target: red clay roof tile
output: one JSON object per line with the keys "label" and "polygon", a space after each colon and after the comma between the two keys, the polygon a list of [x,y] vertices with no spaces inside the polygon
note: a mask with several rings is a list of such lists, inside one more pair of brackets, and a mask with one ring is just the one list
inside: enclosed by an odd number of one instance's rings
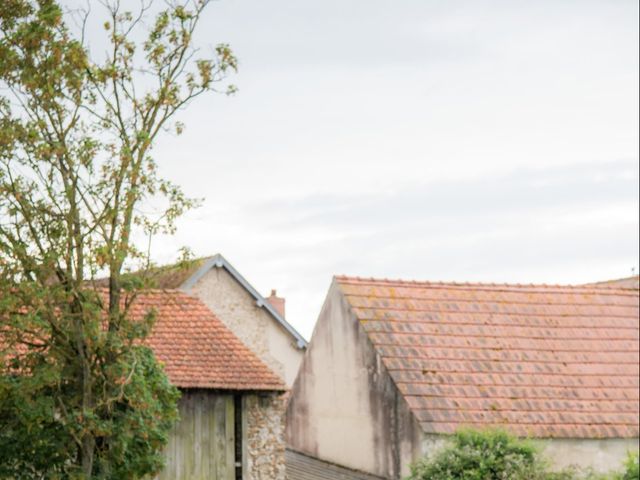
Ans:
{"label": "red clay roof tile", "polygon": [[132,309],[133,318],[141,318],[148,312],[152,310],[156,311],[155,324],[151,334],[145,341],[154,351],[158,359],[165,364],[165,369],[172,383],[181,388],[198,388],[236,390],[260,390],[283,391],[285,387],[282,380],[274,373],[251,351],[199,300],[178,290],[148,290],[138,296]]}
{"label": "red clay roof tile", "polygon": [[639,437],[639,300],[637,282],[609,282],[605,285],[561,286],[414,282],[341,277],[336,280],[394,381],[425,432],[451,433],[460,426],[503,426],[520,435],[582,438]]}

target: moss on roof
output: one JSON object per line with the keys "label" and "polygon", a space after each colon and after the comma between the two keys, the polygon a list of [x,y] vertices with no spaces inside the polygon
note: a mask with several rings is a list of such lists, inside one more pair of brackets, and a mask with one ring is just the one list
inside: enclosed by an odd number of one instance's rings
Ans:
{"label": "moss on roof", "polygon": [[[136,278],[144,281],[146,288],[171,289],[177,289],[201,267],[210,257],[196,258],[198,259],[183,260],[173,264],[154,267],[147,269],[123,274],[122,278],[124,281]],[[96,281],[96,286],[108,286],[108,278],[103,278]]]}

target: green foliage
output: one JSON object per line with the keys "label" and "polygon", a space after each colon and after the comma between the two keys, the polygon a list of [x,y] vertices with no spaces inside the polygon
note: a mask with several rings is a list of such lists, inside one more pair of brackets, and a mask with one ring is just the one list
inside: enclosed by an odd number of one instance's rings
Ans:
{"label": "green foliage", "polygon": [[179,397],[179,391],[169,383],[167,378],[155,359],[151,350],[145,347],[136,347],[127,353],[132,357],[127,363],[136,365],[132,376],[123,386],[122,397],[113,408],[113,414],[108,416],[101,426],[104,430],[106,440],[102,446],[106,454],[100,457],[100,462],[95,476],[118,479],[144,476],[149,472],[157,472],[163,465],[161,450],[168,440],[168,432],[177,419],[176,403]]}
{"label": "green foliage", "polygon": [[412,472],[407,480],[617,480],[638,480],[638,454],[630,455],[625,464],[626,471],[622,474],[616,473],[600,474],[587,470],[572,468],[559,471],[552,471],[547,463],[541,457],[539,450],[531,441],[519,439],[501,430],[477,430],[465,429],[457,432],[447,445],[433,455],[422,460],[412,466]]}
{"label": "green foliage", "polygon": [[625,469],[620,478],[622,480],[640,480],[640,464],[638,451],[634,453],[629,453],[628,457],[625,463]]}
{"label": "green foliage", "polygon": [[[119,368],[133,366],[126,382],[120,382],[110,404],[95,409],[91,419],[60,417],[61,406],[56,404],[56,399],[77,395],[73,383],[66,382],[59,368],[35,369],[36,375],[0,376],[0,423],[3,427],[0,431],[0,478],[26,479],[37,478],[46,473],[46,478],[83,478],[77,460],[78,451],[74,441],[87,426],[95,432],[98,453],[94,473],[96,478],[139,478],[150,472],[158,471],[162,466],[161,447],[167,442],[167,434],[177,417],[176,403],[179,396],[178,390],[170,384],[149,348],[138,346],[128,350],[125,358],[118,359]],[[46,361],[43,355],[38,361]]]}
{"label": "green foliage", "polygon": [[412,470],[411,480],[500,480],[504,479],[517,480],[524,480],[540,478],[539,474],[542,468],[537,459],[535,447],[529,443],[515,438],[503,431],[487,431],[461,430],[454,435],[451,445],[438,452],[434,457],[421,462],[414,466]]}
{"label": "green foliage", "polygon": [[[203,58],[192,44],[193,34],[208,0],[191,0],[164,2],[125,2],[110,0],[89,3],[102,7],[106,17],[103,31],[109,46],[104,57],[93,58],[83,30],[91,23],[88,11],[75,19],[82,27],[74,34],[67,26],[67,17],[56,0],[1,0],[0,5],[0,478],[137,478],[157,472],[161,465],[160,453],[176,413],[177,394],[149,351],[140,346],[153,325],[153,311],[140,320],[131,320],[130,311],[145,280],[124,277],[126,265],[148,267],[152,235],[174,232],[176,218],[197,203],[169,180],[159,177],[151,149],[159,135],[169,129],[177,113],[200,94],[217,90],[237,62],[227,44],[219,45]],[[108,288],[98,290],[95,277],[108,276]],[[125,11],[123,5],[138,5],[137,12]],[[147,237],[141,246],[131,239]],[[184,126],[178,122],[174,131],[181,132]]]}

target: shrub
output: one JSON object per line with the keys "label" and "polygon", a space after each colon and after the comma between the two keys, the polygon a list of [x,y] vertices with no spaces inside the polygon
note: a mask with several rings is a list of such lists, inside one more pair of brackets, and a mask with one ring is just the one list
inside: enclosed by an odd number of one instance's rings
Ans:
{"label": "shrub", "polygon": [[519,439],[502,430],[477,430],[465,429],[457,432],[451,439],[447,446],[413,465],[408,480],[640,480],[638,453],[628,455],[623,472],[596,473],[590,469],[571,468],[560,471],[551,471],[547,462],[542,459],[538,449],[532,442]]}
{"label": "shrub", "polygon": [[635,455],[630,453],[625,464],[625,470],[621,477],[621,480],[640,480],[640,474],[639,455],[636,451]]}
{"label": "shrub", "polygon": [[424,459],[413,466],[410,480],[546,480],[567,480],[572,477],[569,472],[552,473],[548,471],[546,466],[539,458],[537,448],[530,441],[521,440],[501,430],[487,430],[483,431],[461,430],[453,436],[451,444],[429,458]]}

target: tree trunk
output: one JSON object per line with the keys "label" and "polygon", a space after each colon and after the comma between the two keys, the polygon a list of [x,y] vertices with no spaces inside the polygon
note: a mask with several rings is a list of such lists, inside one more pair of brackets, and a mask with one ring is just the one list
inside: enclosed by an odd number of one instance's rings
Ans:
{"label": "tree trunk", "polygon": [[81,462],[82,470],[84,475],[84,479],[88,480],[92,478],[93,466],[94,455],[95,447],[95,440],[93,436],[89,434],[85,434],[82,439]]}
{"label": "tree trunk", "polygon": [[117,330],[117,325],[120,309],[120,299],[121,297],[119,275],[115,271],[115,267],[111,267],[110,271],[109,286],[109,308],[108,329],[111,333]]}

